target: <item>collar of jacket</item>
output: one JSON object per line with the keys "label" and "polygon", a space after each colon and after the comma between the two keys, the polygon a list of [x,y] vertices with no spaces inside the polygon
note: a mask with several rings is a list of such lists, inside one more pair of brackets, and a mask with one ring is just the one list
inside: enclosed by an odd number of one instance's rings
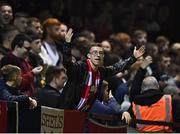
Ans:
{"label": "collar of jacket", "polygon": [[61,92],[57,89],[56,89],[49,85],[46,85],[45,88],[45,90],[51,90],[55,91],[60,94],[62,94],[62,92],[60,93]]}
{"label": "collar of jacket", "polygon": [[154,89],[150,89],[146,91],[145,91],[139,95],[136,96],[135,99],[136,104],[141,105],[147,106],[148,105],[149,106],[155,103],[160,100],[163,95],[164,95],[160,90]]}

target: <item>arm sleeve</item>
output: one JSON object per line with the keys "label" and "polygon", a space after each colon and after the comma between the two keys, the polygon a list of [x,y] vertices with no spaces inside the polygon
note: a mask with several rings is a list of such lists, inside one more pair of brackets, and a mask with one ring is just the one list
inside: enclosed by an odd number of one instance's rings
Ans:
{"label": "arm sleeve", "polygon": [[103,114],[110,115],[114,115],[122,113],[122,111],[121,111],[115,106],[116,104],[115,105],[114,100],[112,100],[109,102],[107,103],[109,104],[101,104],[103,103],[98,100],[96,100],[93,105],[90,111],[92,113]]}
{"label": "arm sleeve", "polygon": [[[34,81],[34,75],[33,72],[31,71],[27,73],[24,74],[22,74],[22,81],[20,86],[21,91],[24,91],[24,89],[28,90],[29,88],[27,88],[27,85],[29,85],[29,83],[32,83]],[[23,89],[23,90],[22,90]]]}
{"label": "arm sleeve", "polygon": [[136,62],[136,58],[133,56],[132,56],[127,59],[123,61],[118,62],[111,66],[99,68],[102,70],[103,76],[105,78],[111,77],[112,76],[119,72],[123,71],[129,68],[132,64]]}
{"label": "arm sleeve", "polygon": [[121,107],[115,99],[113,96],[111,99],[110,97],[110,100],[108,102],[107,106],[108,106],[115,111],[115,114],[120,114],[121,113],[122,114],[124,112],[121,108]]}
{"label": "arm sleeve", "polygon": [[15,101],[21,104],[23,104],[29,107],[29,97],[24,95],[21,95],[17,96],[13,95],[10,93],[5,89],[2,90],[2,88],[0,93],[1,95],[0,94],[1,98],[0,99],[8,101]]}
{"label": "arm sleeve", "polygon": [[80,75],[80,73],[84,73],[82,72],[82,68],[83,68],[85,63],[80,61],[80,62],[73,63],[72,61],[71,48],[72,45],[70,44],[64,43],[63,48],[63,64],[64,66],[67,70],[67,74],[70,80],[74,80],[78,78],[76,77]]}
{"label": "arm sleeve", "polygon": [[132,81],[132,86],[130,90],[130,99],[131,103],[133,100],[136,104],[135,100],[135,97],[140,94],[141,90],[141,88],[142,82],[145,76],[146,72],[147,71],[143,69],[139,69],[134,78],[133,83]]}

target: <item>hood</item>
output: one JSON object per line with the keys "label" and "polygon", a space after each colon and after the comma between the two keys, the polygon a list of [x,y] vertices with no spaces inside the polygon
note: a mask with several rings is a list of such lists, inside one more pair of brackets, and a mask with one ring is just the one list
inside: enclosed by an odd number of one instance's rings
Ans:
{"label": "hood", "polygon": [[154,89],[150,89],[146,91],[141,94],[136,96],[134,100],[135,103],[136,101],[136,104],[141,105],[146,105],[147,106],[148,105],[149,106],[155,103],[161,99],[161,98],[164,94],[159,90]]}

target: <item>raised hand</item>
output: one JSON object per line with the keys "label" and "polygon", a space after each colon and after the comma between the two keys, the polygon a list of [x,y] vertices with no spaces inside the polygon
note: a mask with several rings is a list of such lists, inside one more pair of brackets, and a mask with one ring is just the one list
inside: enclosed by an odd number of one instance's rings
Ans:
{"label": "raised hand", "polygon": [[37,101],[36,100],[31,98],[32,97],[29,97],[30,105],[30,109],[35,109],[33,108],[37,107]]}
{"label": "raised hand", "polygon": [[152,57],[151,56],[147,56],[147,58],[146,56],[144,60],[143,58],[143,60],[140,66],[142,66],[140,67],[144,69],[148,66],[150,66],[148,65],[152,63]]}
{"label": "raised hand", "polygon": [[112,98],[113,97],[112,92],[110,89],[109,94],[109,98]]}
{"label": "raised hand", "polygon": [[135,46],[133,53],[133,54],[135,58],[138,58],[142,56],[145,52],[145,46],[143,46],[145,45],[141,46],[137,51]]}
{"label": "raised hand", "polygon": [[130,124],[131,118],[130,114],[127,112],[123,112],[121,120],[122,118],[122,120],[125,119],[126,123]]}
{"label": "raised hand", "polygon": [[73,35],[73,29],[71,27],[66,34],[65,37],[65,41],[68,43],[70,43]]}
{"label": "raised hand", "polygon": [[40,66],[33,68],[32,71],[34,74],[39,74],[43,69],[43,67],[41,66]]}

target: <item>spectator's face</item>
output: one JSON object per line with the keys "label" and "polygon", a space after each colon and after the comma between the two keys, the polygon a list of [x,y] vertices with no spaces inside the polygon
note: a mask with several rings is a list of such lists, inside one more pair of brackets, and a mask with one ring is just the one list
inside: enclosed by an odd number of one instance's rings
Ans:
{"label": "spectator's face", "polygon": [[141,34],[137,36],[136,39],[139,45],[142,46],[140,45],[145,45],[147,42],[147,34]]}
{"label": "spectator's face", "polygon": [[26,32],[27,28],[28,24],[27,26],[28,19],[24,17],[19,17],[14,20],[14,25],[18,28],[20,32]]}
{"label": "spectator's face", "polygon": [[158,46],[158,50],[159,48],[160,52],[166,52],[168,50],[169,46],[169,41],[166,41],[162,42],[158,44],[157,43]]}
{"label": "spectator's face", "polygon": [[41,39],[37,39],[31,42],[31,47],[33,51],[37,53],[37,54],[41,52],[41,48],[42,44]]}
{"label": "spectator's face", "polygon": [[31,29],[33,32],[37,34],[42,35],[43,33],[42,27],[40,22],[32,22]]}
{"label": "spectator's face", "polygon": [[88,57],[90,60],[93,66],[96,67],[102,66],[104,56],[104,52],[102,47],[95,46],[91,48],[89,52]]}
{"label": "spectator's face", "polygon": [[47,31],[48,29],[48,34],[52,39],[56,41],[59,40],[60,36],[59,37],[60,33],[60,30],[58,29],[60,29],[58,25],[55,25],[53,26],[48,27]]}
{"label": "spectator's face", "polygon": [[20,58],[26,58],[31,48],[30,43],[31,42],[25,41],[24,42],[24,43],[22,47],[18,47],[17,50],[18,55],[16,55]]}
{"label": "spectator's face", "polygon": [[1,7],[0,10],[0,19],[3,24],[9,24],[13,18],[13,12],[11,6],[5,5]]}
{"label": "spectator's face", "polygon": [[65,35],[66,35],[68,29],[66,25],[62,24],[61,23],[60,27],[59,31],[60,29],[60,35],[61,39],[65,39]]}
{"label": "spectator's face", "polygon": [[111,52],[111,45],[108,41],[104,41],[102,42],[102,46],[104,50],[104,51],[109,52]]}
{"label": "spectator's face", "polygon": [[15,74],[14,85],[15,87],[19,87],[21,85],[22,79],[21,72],[17,72],[19,73]]}
{"label": "spectator's face", "polygon": [[161,66],[162,68],[167,69],[168,67],[171,63],[171,58],[169,57],[162,57]]}
{"label": "spectator's face", "polygon": [[60,77],[55,78],[56,84],[57,89],[62,89],[65,85],[65,84],[67,81],[67,76],[65,72],[60,72],[62,73],[58,76]]}

